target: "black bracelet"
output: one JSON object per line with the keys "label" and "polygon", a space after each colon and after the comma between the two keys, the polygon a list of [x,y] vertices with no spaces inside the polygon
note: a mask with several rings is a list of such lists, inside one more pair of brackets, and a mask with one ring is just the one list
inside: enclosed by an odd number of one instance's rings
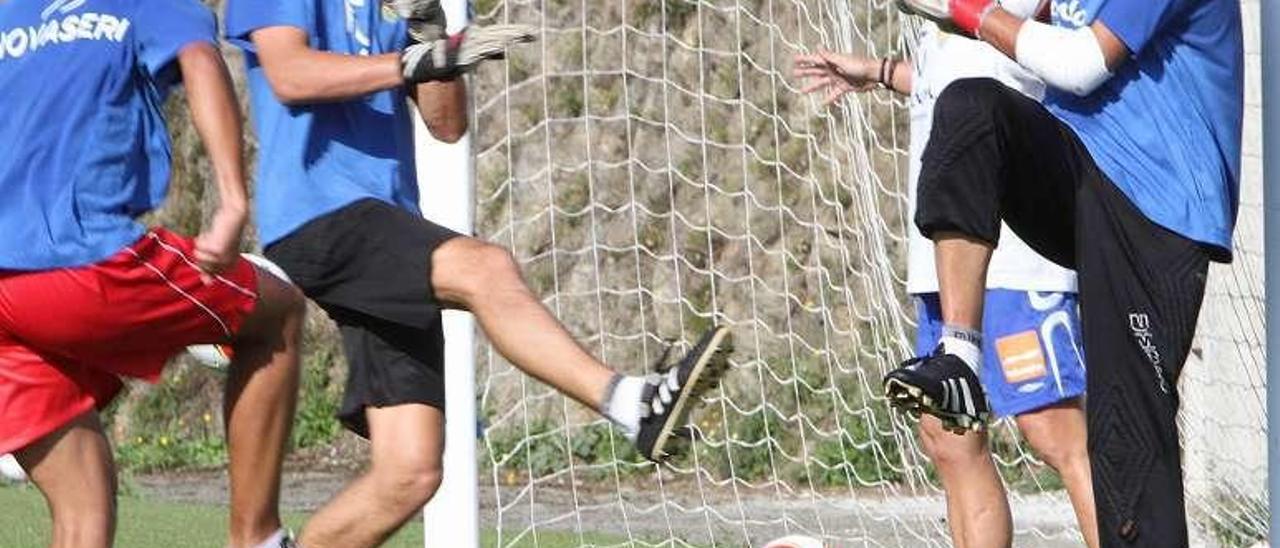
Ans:
{"label": "black bracelet", "polygon": [[879,78],[879,83],[884,89],[894,90],[892,80],[896,71],[899,61],[893,58],[888,57],[882,60]]}

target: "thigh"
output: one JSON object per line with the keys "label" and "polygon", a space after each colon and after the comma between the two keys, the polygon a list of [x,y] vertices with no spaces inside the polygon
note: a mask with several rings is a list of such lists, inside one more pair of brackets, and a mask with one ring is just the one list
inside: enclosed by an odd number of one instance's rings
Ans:
{"label": "thigh", "polygon": [[1000,417],[1019,415],[1080,396],[1086,389],[1076,294],[1063,292],[1038,292],[998,289],[991,289],[986,294],[984,321],[984,364],[981,377],[993,410]]}
{"label": "thigh", "polygon": [[374,465],[390,465],[400,469],[441,470],[444,441],[444,415],[442,409],[420,404],[402,404],[394,406],[368,409],[366,413],[370,431],[371,457]]}
{"label": "thigh", "polygon": [[955,231],[997,244],[1001,218],[1041,254],[1060,264],[1072,264],[1074,195],[1080,179],[1092,163],[1070,130],[1039,103],[989,78],[956,80],[938,98],[929,140],[922,157],[916,223],[927,237],[934,231]]}
{"label": "thigh", "polygon": [[352,310],[326,305],[326,310],[338,324],[349,369],[346,388],[338,417],[346,427],[361,436],[371,437],[371,425],[367,422],[368,410],[410,404],[423,405],[443,410],[445,401],[444,382],[444,341],[441,323],[436,320],[431,328],[423,329],[387,321]]}
{"label": "thigh", "polygon": [[1097,170],[1089,154],[1072,130],[1038,103],[1020,95],[1012,100],[1018,105],[1010,109],[1017,114],[1010,116],[1003,129],[1011,135],[1006,139],[1010,146],[1005,174],[1009,181],[1001,198],[1001,215],[1004,222],[1038,254],[1065,268],[1075,268],[1075,220],[1076,196],[1085,181],[1096,176]]}
{"label": "thigh", "polygon": [[1164,546],[1187,545],[1178,433],[1176,419],[1178,406],[1177,379],[1191,346],[1207,275],[1208,255],[1201,246],[1147,220],[1110,181],[1099,180],[1082,189],[1078,214],[1079,272],[1084,340],[1089,361],[1087,406],[1090,452],[1102,540],[1137,538]]}
{"label": "thigh", "polygon": [[293,233],[267,247],[264,254],[282,268],[303,291],[318,304],[352,310],[388,321],[424,329],[429,329],[438,317],[439,308],[430,285],[432,251],[458,234],[408,211],[379,200],[364,199],[311,221]]}

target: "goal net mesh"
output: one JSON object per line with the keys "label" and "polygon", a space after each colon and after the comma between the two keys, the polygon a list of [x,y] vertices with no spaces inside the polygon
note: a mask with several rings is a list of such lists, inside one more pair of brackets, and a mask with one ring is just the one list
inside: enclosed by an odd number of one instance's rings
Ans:
{"label": "goal net mesh", "polygon": [[[890,411],[878,388],[880,376],[911,354],[914,314],[905,296],[907,115],[905,102],[882,91],[850,97],[832,108],[800,95],[790,73],[792,56],[819,48],[909,57],[918,21],[901,16],[891,1],[769,0],[477,1],[476,23],[525,23],[540,27],[539,39],[484,67],[473,79],[477,233],[512,249],[534,290],[590,351],[621,371],[640,374],[677,357],[713,323],[732,327],[736,348],[724,385],[692,416],[701,438],[688,453],[659,467],[644,462],[605,421],[517,370],[484,342],[478,349],[478,398],[484,430],[477,451],[481,469],[481,518],[498,546],[531,546],[550,533],[582,545],[755,546],[787,533],[808,533],[832,545],[947,546],[943,494],[935,471],[921,451],[913,422]],[[1264,438],[1260,238],[1243,236],[1237,264],[1216,271],[1198,356],[1205,362],[1188,366],[1186,433],[1205,440],[1187,445],[1189,505],[1204,539],[1249,542],[1265,518],[1260,479],[1265,462],[1254,458]],[[1018,545],[1076,545],[1080,536],[1061,484],[1006,422],[993,428],[992,453],[1010,494]],[[1245,213],[1241,228],[1261,234],[1260,213]]]}

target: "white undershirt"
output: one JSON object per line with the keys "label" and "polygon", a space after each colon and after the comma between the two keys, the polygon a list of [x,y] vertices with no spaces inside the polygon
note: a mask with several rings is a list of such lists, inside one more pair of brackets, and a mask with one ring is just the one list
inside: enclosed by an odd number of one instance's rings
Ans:
{"label": "white undershirt", "polygon": [[[989,76],[1037,100],[1043,99],[1044,84],[1032,74],[986,43],[940,32],[931,24],[924,31],[913,59],[915,70],[910,105],[911,116],[909,192],[910,215],[914,218],[917,184],[921,166],[921,156],[929,138],[935,99],[948,84],[957,79]],[[1057,266],[1033,251],[1002,222],[999,245],[992,256],[986,287],[1030,291],[1076,291],[1076,278],[1074,272]],[[910,222],[907,291],[912,294],[938,292],[932,242],[923,237]]]}

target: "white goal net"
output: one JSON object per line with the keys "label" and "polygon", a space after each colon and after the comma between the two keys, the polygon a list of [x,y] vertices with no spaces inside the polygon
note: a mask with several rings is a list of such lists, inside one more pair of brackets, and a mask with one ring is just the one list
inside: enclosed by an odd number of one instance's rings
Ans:
{"label": "white goal net", "polygon": [[[941,488],[914,435],[914,424],[890,412],[878,389],[881,375],[910,354],[913,314],[904,297],[907,116],[904,102],[881,91],[850,99],[829,110],[798,94],[790,75],[792,55],[820,48],[909,56],[914,22],[900,16],[893,2],[810,0],[477,0],[476,23],[521,22],[541,27],[539,40],[480,70],[474,81],[477,233],[514,250],[535,290],[592,352],[625,372],[646,372],[672,344],[675,357],[712,323],[732,326],[737,348],[724,386],[693,416],[702,439],[689,454],[660,467],[644,463],[604,421],[516,370],[488,346],[480,346],[477,394],[484,434],[479,444],[481,520],[493,545],[759,546],[771,538],[794,532],[820,537],[829,545],[948,546]],[[1188,366],[1186,431],[1202,441],[1186,444],[1197,534],[1208,543],[1247,543],[1265,517],[1260,476],[1264,478],[1260,237],[1242,235],[1238,264],[1217,271],[1207,312],[1199,363]],[[1074,546],[1081,542],[1061,484],[1006,423],[993,431],[993,453],[1009,489],[1019,546]],[[1242,229],[1261,234],[1257,192],[1247,192]],[[1256,142],[1250,178],[1245,185],[1260,186]],[[1232,365],[1207,362],[1231,354]],[[1256,68],[1256,28],[1250,39]],[[1230,447],[1211,441],[1229,435]]]}

